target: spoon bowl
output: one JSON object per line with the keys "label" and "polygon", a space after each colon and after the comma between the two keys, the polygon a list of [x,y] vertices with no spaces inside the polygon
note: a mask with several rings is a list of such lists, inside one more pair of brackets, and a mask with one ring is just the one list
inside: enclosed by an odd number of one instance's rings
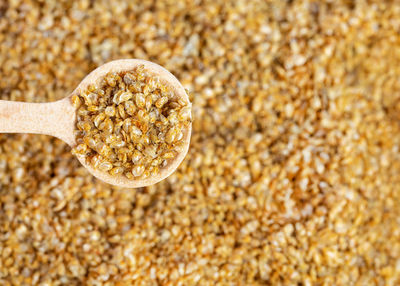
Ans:
{"label": "spoon bowl", "polygon": [[[79,94],[85,90],[92,84],[98,84],[103,78],[107,74],[111,72],[118,72],[131,71],[135,69],[139,66],[144,66],[145,70],[151,75],[159,78],[162,83],[168,85],[175,97],[181,99],[190,106],[190,102],[188,96],[183,87],[176,77],[167,70],[159,65],[148,61],[136,59],[123,59],[109,62],[95,69],[87,75],[70,95],[58,101],[49,103],[31,103],[8,101],[0,100],[0,133],[25,133],[44,134],[54,136],[64,141],[73,148],[76,144],[76,109],[72,103],[72,96]],[[123,175],[111,175],[95,168],[86,162],[86,159],[82,156],[76,156],[82,165],[93,175],[99,179],[112,185],[129,188],[137,188],[151,185],[157,183],[172,174],[182,161],[188,152],[192,127],[191,124],[183,130],[183,136],[182,140],[184,144],[183,150],[170,160],[166,166],[160,169],[157,175],[148,177],[144,179],[129,179]]]}

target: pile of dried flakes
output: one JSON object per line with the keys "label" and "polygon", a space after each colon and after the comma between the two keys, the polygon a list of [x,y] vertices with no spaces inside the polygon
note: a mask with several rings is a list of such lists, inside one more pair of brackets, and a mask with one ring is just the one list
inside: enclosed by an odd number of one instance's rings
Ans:
{"label": "pile of dried flakes", "polygon": [[175,74],[192,94],[194,122],[191,147],[185,161],[171,177],[156,186],[135,190],[113,188],[93,178],[77,161],[66,144],[54,138],[31,135],[0,135],[0,285],[221,285],[399,285],[400,278],[400,3],[396,1],[316,1],[213,0],[113,1],[54,1],[0,1],[0,98],[40,102],[57,100],[72,91],[87,73],[102,63],[119,58],[142,58],[161,64]]}

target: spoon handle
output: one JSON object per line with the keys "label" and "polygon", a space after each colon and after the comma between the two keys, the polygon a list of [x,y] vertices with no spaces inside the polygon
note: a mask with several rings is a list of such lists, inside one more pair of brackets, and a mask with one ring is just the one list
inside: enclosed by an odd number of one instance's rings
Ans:
{"label": "spoon handle", "polygon": [[74,128],[75,112],[67,97],[61,100],[49,103],[32,103],[0,100],[0,133],[22,133],[43,134],[57,137],[72,145],[74,144]]}

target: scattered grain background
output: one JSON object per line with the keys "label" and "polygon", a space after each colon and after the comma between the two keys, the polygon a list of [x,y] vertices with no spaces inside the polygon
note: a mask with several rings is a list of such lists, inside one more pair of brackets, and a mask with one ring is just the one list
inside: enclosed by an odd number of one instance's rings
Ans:
{"label": "scattered grain background", "polygon": [[114,188],[95,179],[77,162],[67,145],[57,139],[35,135],[0,135],[0,285],[398,285],[400,281],[400,7],[399,1],[259,1],[255,0],[69,1],[0,0],[0,98],[33,102],[53,101],[68,95],[90,70],[108,61],[121,58],[140,58],[156,62],[174,73],[191,93],[194,120],[191,147],[185,160],[172,176],[155,186],[134,190]]}

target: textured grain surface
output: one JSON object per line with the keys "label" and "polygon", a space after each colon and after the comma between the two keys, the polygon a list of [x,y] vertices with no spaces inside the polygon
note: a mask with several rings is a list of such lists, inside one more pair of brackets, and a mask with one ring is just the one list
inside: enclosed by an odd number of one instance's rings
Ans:
{"label": "textured grain surface", "polygon": [[[147,71],[159,79],[161,83],[167,85],[172,93],[172,100],[187,104],[187,108],[191,111],[191,105],[187,93],[182,85],[173,74],[161,66],[149,61],[138,59],[117,59],[101,65],[92,71],[83,79],[72,93],[68,99],[70,106],[75,110],[73,106],[82,103],[78,95],[87,90],[90,86],[97,85],[101,82],[106,75],[110,73],[131,71],[143,65]],[[170,159],[167,165],[160,169],[158,175],[134,180],[130,179],[124,175],[116,176],[95,168],[88,162],[84,156],[77,156],[81,163],[91,174],[103,181],[116,186],[130,188],[136,188],[153,185],[161,181],[170,175],[181,163],[185,157],[189,148],[192,126],[190,124],[183,129],[182,145],[180,144],[179,153],[175,154],[174,158]],[[120,109],[116,110],[106,110],[109,115],[126,111],[124,110]],[[141,116],[145,115],[145,112],[139,110],[134,116],[135,120]],[[74,144],[70,144],[70,146],[78,147],[75,142],[75,134],[74,137]],[[160,106],[160,102],[155,103]],[[92,126],[93,122],[88,125]],[[122,104],[119,108],[123,107]]]}
{"label": "textured grain surface", "polygon": [[127,71],[110,72],[71,97],[72,102],[76,108],[77,119],[75,132],[77,137],[73,153],[79,157],[94,168],[115,177],[121,176],[130,180],[142,180],[159,176],[161,171],[168,168],[178,155],[186,150],[189,143],[185,139],[191,124],[191,106],[186,95],[182,98],[172,88],[150,72],[144,65],[139,65],[135,68]]}
{"label": "textured grain surface", "polygon": [[183,163],[173,175],[159,184],[134,191],[110,187],[95,179],[75,160],[66,144],[54,138],[30,135],[0,135],[0,285],[249,285],[398,285],[400,281],[400,153],[400,81],[400,5],[395,1],[297,1],[218,1],[112,1],[49,1],[40,3],[28,1],[0,1],[0,97],[4,99],[44,102],[62,98],[72,90],[91,69],[110,60],[121,58],[143,58],[159,63],[177,76],[192,95],[194,123],[190,150]]}

